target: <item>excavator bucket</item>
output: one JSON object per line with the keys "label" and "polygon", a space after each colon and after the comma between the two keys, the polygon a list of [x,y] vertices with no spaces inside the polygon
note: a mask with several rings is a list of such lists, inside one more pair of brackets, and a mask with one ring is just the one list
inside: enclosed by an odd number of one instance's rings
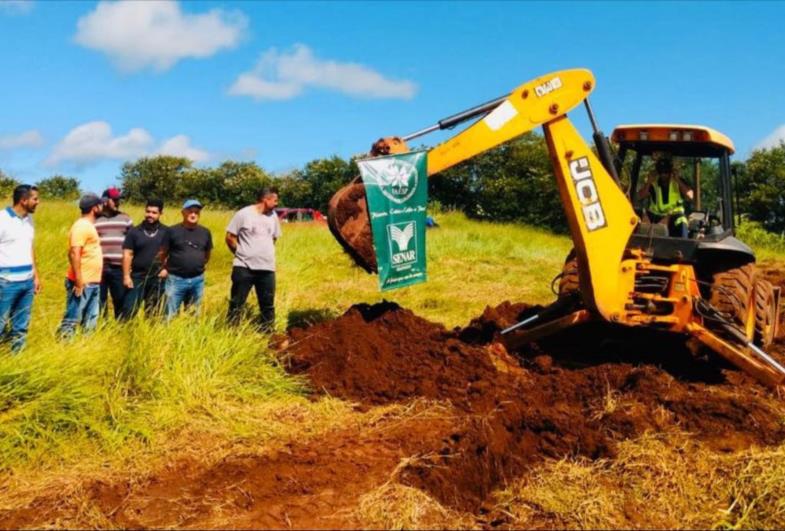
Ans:
{"label": "excavator bucket", "polygon": [[369,220],[365,190],[361,180],[358,176],[352,182],[338,190],[329,201],[328,210],[328,225],[332,234],[357,265],[369,273],[377,273],[377,264],[372,239],[371,225]]}
{"label": "excavator bucket", "polygon": [[[338,190],[331,198],[328,205],[328,225],[334,237],[357,265],[369,273],[377,273],[377,265],[364,185],[360,176],[354,178],[351,182]],[[405,142],[398,137],[387,137],[379,140],[372,145],[370,156],[382,156],[391,154],[404,153],[408,151]]]}

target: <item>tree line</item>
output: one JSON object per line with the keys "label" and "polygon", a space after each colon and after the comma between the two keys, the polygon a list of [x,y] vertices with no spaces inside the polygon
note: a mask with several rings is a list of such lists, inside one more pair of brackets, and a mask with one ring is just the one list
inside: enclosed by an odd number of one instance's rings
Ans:
{"label": "tree line", "polygon": [[[359,173],[354,159],[347,160],[337,156],[310,161],[301,168],[281,174],[271,174],[253,162],[226,161],[213,167],[194,166],[188,158],[169,156],[152,156],[125,163],[118,179],[127,200],[140,203],[151,197],[158,197],[168,202],[176,202],[193,196],[208,205],[233,209],[252,203],[259,189],[277,187],[282,206],[315,208],[325,212],[330,197]],[[461,210],[471,218],[530,224],[565,233],[567,229],[545,140],[540,134],[530,133],[462,163],[429,179],[429,199],[435,208]],[[785,142],[773,148],[754,150],[747,160],[733,162],[739,213],[772,232],[785,233]],[[75,199],[80,193],[78,179],[56,175],[36,183],[45,198]],[[16,184],[15,180],[0,172],[0,191],[7,196]]]}
{"label": "tree line", "polygon": [[[34,183],[37,187],[41,196],[47,199],[53,199],[76,200],[80,195],[80,184],[78,179],[59,175],[55,175],[38,181]],[[7,197],[11,196],[13,189],[21,183],[16,179],[8,175],[0,169],[0,193],[3,197]]]}

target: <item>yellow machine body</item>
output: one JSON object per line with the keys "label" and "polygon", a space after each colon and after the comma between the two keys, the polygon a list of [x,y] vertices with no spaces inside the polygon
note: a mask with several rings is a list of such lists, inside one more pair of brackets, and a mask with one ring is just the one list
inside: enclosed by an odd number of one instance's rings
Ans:
{"label": "yellow machine body", "polygon": [[[543,128],[577,258],[581,298],[585,307],[552,321],[516,334],[510,340],[511,344],[526,342],[586,320],[598,319],[629,326],[648,326],[672,332],[688,334],[766,384],[779,385],[785,381],[785,372],[779,372],[760,360],[744,346],[733,344],[707,329],[694,304],[701,296],[694,268],[688,264],[657,265],[640,250],[628,250],[627,244],[639,221],[627,196],[567,117],[567,113],[585,101],[596,85],[593,74],[587,69],[570,69],[551,73],[520,85],[490,112],[454,137],[431,149],[428,154],[428,174],[433,175],[539,127]],[[719,144],[733,151],[732,141],[720,133],[702,126],[643,125],[620,126],[613,134],[622,137],[643,134],[652,139],[672,140],[675,133]],[[653,274],[668,276],[670,289],[666,295],[636,292],[635,276]],[[386,153],[407,151],[405,143],[398,137],[379,140],[386,148]],[[651,307],[656,311],[640,310]]]}

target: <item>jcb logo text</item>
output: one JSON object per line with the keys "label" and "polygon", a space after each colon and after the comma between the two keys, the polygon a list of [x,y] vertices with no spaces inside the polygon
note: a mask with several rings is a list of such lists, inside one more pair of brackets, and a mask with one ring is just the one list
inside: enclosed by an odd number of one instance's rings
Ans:
{"label": "jcb logo text", "polygon": [[600,229],[607,225],[602,206],[587,156],[569,162],[570,172],[577,196],[581,204],[582,211],[586,226],[589,232]]}

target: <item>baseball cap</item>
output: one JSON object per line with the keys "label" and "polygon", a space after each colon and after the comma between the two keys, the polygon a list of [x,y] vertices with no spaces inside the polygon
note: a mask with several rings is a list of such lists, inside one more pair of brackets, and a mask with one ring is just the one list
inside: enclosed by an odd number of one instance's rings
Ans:
{"label": "baseball cap", "polygon": [[203,208],[203,206],[198,200],[194,199],[187,199],[183,204],[182,209],[184,210],[192,207]]}
{"label": "baseball cap", "polygon": [[80,198],[79,203],[79,209],[85,210],[101,204],[103,203],[102,199],[95,194],[91,193],[87,193]]}
{"label": "baseball cap", "polygon": [[102,197],[115,200],[122,198],[122,191],[115,187],[110,187],[103,192]]}

